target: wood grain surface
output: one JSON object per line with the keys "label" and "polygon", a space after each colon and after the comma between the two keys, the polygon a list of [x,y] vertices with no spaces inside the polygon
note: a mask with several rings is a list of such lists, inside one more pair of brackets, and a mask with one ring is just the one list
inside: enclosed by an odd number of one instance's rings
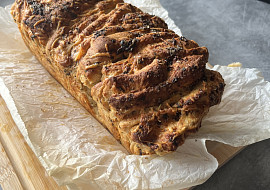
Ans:
{"label": "wood grain surface", "polygon": [[1,184],[3,189],[10,189],[23,190],[23,189],[15,171],[14,170],[4,149],[1,143],[0,144],[0,180],[0,184]]}

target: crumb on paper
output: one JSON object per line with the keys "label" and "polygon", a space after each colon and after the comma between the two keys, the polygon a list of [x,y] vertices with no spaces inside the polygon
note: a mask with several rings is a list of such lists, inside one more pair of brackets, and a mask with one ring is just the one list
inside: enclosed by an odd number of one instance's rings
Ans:
{"label": "crumb on paper", "polygon": [[239,62],[234,62],[230,64],[229,63],[228,67],[242,67],[242,64]]}

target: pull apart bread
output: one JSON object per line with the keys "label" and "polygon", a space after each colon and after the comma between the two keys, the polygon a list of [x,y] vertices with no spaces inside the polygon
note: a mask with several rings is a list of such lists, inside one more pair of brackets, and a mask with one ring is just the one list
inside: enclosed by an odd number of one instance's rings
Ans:
{"label": "pull apart bread", "polygon": [[197,43],[176,34],[167,28],[167,24],[160,18],[143,12],[137,8],[120,0],[16,0],[11,11],[26,44],[44,67],[99,121],[114,135],[130,153],[143,155],[152,154],[161,155],[176,150],[179,145],[183,144],[186,137],[200,128],[202,119],[207,113],[210,107],[219,103],[225,86],[222,76],[217,72],[206,69],[206,64],[208,60],[208,50],[204,47],[199,47]]}

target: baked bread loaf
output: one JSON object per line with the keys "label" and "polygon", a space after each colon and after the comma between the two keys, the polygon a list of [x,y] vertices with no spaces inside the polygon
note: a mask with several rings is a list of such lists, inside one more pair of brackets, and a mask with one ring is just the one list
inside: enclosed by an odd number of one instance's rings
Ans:
{"label": "baked bread loaf", "polygon": [[189,134],[197,131],[201,125],[202,118],[207,114],[209,107],[219,103],[225,86],[222,76],[217,72],[206,69],[206,64],[208,60],[208,50],[204,47],[199,47],[197,43],[176,34],[167,28],[166,23],[158,17],[144,13],[139,9],[120,0],[16,0],[12,7],[12,15],[19,28],[26,45],[53,77],[59,81],[91,114],[107,128],[113,135],[130,153],[143,155],[150,154],[163,154],[174,151],[181,145]]}

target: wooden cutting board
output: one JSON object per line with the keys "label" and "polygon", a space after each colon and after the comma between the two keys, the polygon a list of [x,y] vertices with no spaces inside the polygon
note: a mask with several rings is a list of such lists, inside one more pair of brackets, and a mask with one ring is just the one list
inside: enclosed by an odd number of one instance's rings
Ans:
{"label": "wooden cutting board", "polygon": [[14,122],[6,105],[2,97],[0,95],[0,161],[0,183],[3,189],[4,190],[19,190],[23,189],[30,190],[41,190],[45,189],[52,190],[61,190],[68,189],[65,187],[59,187],[56,183],[52,177],[48,176],[45,170],[41,165],[38,159],[28,145],[24,139],[18,128]]}
{"label": "wooden cutting board", "polygon": [[[28,190],[43,190],[47,189],[52,190],[65,190],[68,188],[58,186],[53,178],[48,175],[37,158],[24,139],[18,128],[14,122],[6,105],[2,97],[0,95],[0,183],[3,189],[4,190],[20,190],[24,189]],[[245,147],[233,147],[216,142],[212,142],[208,141],[206,144],[209,152],[216,157],[218,161],[220,166],[224,164]]]}

